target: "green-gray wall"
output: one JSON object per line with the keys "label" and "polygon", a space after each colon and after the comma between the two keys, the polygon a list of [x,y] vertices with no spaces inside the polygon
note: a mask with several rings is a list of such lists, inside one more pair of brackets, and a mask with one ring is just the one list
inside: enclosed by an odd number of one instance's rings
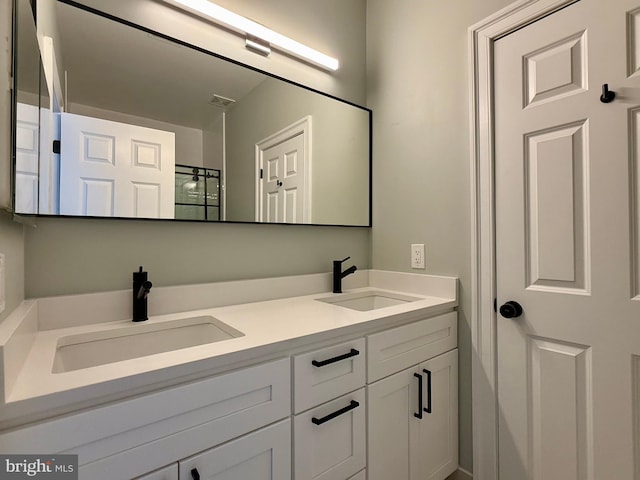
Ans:
{"label": "green-gray wall", "polygon": [[367,62],[368,106],[374,110],[373,140],[374,182],[372,253],[373,267],[385,270],[410,271],[410,243],[425,243],[426,273],[459,276],[461,305],[459,318],[460,400],[460,465],[467,470],[472,471],[471,386],[470,295],[471,279],[469,110],[467,32],[468,27],[509,4],[513,0],[367,0]]}

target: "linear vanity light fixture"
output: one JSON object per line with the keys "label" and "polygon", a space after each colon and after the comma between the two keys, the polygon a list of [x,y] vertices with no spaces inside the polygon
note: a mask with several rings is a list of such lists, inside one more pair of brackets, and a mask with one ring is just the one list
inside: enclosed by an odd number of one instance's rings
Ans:
{"label": "linear vanity light fixture", "polygon": [[[205,16],[215,22],[240,33],[247,35],[247,47],[259,51],[264,55],[268,55],[271,47],[285,52],[315,65],[331,71],[339,69],[339,61],[333,58],[270,29],[249,19],[226,9],[207,0],[163,0],[200,16]],[[266,46],[261,42],[256,42],[256,38],[268,44]]]}

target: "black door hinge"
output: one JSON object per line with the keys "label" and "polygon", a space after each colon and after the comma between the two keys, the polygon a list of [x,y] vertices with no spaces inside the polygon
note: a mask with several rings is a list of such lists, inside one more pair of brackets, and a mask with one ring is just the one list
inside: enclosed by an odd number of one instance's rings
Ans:
{"label": "black door hinge", "polygon": [[263,179],[263,170],[261,167],[260,172],[260,179]]}
{"label": "black door hinge", "polygon": [[61,152],[61,141],[59,140],[53,140],[53,153],[56,154],[60,154]]}

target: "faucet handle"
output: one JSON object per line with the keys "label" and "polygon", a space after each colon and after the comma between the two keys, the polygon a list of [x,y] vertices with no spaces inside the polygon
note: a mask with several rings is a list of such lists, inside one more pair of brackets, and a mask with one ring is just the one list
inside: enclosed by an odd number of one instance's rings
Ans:
{"label": "faucet handle", "polygon": [[143,299],[147,297],[148,296],[153,285],[151,281],[147,280],[142,282],[138,291],[137,295],[137,299]]}
{"label": "faucet handle", "polygon": [[347,256],[347,257],[341,260],[338,261],[341,263],[343,263],[349,259],[350,259],[350,256]]}

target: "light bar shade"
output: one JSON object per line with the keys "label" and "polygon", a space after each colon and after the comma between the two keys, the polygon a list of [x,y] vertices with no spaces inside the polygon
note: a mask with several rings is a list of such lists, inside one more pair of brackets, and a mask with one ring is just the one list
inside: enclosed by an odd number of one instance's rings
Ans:
{"label": "light bar shade", "polygon": [[215,22],[240,33],[257,37],[269,43],[271,47],[285,52],[322,68],[333,71],[339,69],[339,61],[333,58],[270,29],[260,24],[228,10],[207,0],[164,0],[164,1],[201,16],[205,16]]}

